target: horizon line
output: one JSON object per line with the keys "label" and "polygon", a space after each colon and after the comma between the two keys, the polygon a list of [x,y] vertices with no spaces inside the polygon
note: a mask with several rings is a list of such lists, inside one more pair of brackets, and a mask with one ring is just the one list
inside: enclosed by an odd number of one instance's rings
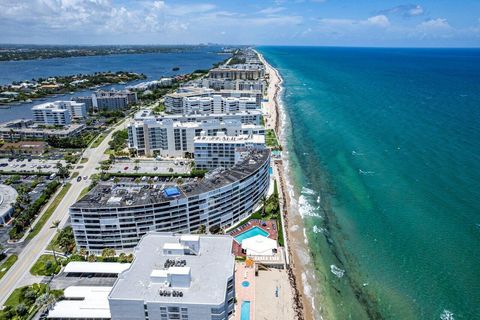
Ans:
{"label": "horizon line", "polygon": [[0,43],[0,46],[46,46],[44,47],[53,46],[76,47],[110,47],[135,46],[139,47],[158,46],[217,46],[244,47],[314,47],[337,48],[363,48],[396,49],[480,49],[480,45],[476,46],[396,46],[374,45],[343,45],[339,44],[335,45],[309,44],[233,44],[211,43],[183,44],[55,44],[49,43],[45,44],[25,43]]}

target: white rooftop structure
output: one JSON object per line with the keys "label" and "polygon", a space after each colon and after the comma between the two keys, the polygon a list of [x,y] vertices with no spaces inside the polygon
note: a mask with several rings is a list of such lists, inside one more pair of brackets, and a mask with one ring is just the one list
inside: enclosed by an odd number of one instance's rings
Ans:
{"label": "white rooftop structure", "polygon": [[277,249],[277,242],[274,240],[264,236],[260,235],[256,235],[256,236],[249,238],[243,240],[241,245],[242,249],[246,250],[247,256],[272,256],[276,253],[273,251]]}
{"label": "white rooftop structure", "polygon": [[13,210],[13,206],[16,201],[16,199],[18,195],[17,191],[12,187],[7,185],[1,184],[0,185],[0,223],[3,224],[7,223]]}
{"label": "white rooftop structure", "polygon": [[234,300],[234,257],[232,253],[232,237],[223,235],[219,236],[209,235],[187,235],[153,232],[144,236],[135,249],[135,259],[130,268],[120,274],[109,296],[112,319],[144,319],[148,315],[148,319],[195,319],[199,320],[226,319],[233,312]]}
{"label": "white rooftop structure", "polygon": [[111,317],[108,300],[108,295],[112,288],[110,287],[105,287],[73,286],[64,289],[64,295],[65,299],[56,303],[52,310],[49,311],[48,318],[49,319],[110,319]]}
{"label": "white rooftop structure", "polygon": [[63,272],[66,273],[86,273],[109,274],[118,274],[126,270],[130,267],[131,263],[125,263],[103,262],[84,262],[72,261],[67,264]]}

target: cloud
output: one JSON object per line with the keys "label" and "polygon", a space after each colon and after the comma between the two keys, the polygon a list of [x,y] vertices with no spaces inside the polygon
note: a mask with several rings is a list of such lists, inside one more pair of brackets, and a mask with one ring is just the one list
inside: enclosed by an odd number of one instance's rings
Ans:
{"label": "cloud", "polygon": [[260,14],[265,14],[267,15],[276,14],[285,10],[287,8],[283,7],[268,7],[263,9],[257,12]]}
{"label": "cloud", "polygon": [[400,15],[404,17],[414,17],[423,15],[425,12],[424,8],[420,5],[416,4],[404,4],[380,11],[379,13],[381,14],[388,15]]}
{"label": "cloud", "polygon": [[364,20],[354,19],[333,19],[325,18],[319,20],[320,24],[324,26],[337,27],[343,27],[357,29],[366,27],[371,26],[384,28],[389,26],[390,22],[388,18],[384,15],[377,15],[368,18]]}
{"label": "cloud", "polygon": [[440,30],[452,29],[447,20],[447,19],[442,18],[438,18],[436,19],[430,19],[425,21],[420,24],[419,25],[420,28],[425,29],[442,29]]}
{"label": "cloud", "polygon": [[376,15],[378,16],[374,16],[367,19],[366,24],[368,24],[381,27],[388,27],[390,24],[389,19],[384,15]]}

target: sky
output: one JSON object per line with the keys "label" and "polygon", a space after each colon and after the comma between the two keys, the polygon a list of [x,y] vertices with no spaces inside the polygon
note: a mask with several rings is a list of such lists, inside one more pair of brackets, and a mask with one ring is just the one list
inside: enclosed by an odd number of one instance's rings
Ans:
{"label": "sky", "polygon": [[268,0],[261,1],[245,0],[204,1],[168,0],[163,1],[145,0],[0,0],[0,43],[31,44],[93,44],[188,44],[209,43],[263,45],[302,45],[408,47],[480,47],[480,0],[431,0],[411,2],[380,0]]}

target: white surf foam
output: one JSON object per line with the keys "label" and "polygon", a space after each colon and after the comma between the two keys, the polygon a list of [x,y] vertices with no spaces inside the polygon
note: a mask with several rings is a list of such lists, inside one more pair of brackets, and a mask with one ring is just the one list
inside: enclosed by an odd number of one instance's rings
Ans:
{"label": "white surf foam", "polygon": [[321,217],[316,211],[317,209],[309,203],[308,199],[303,195],[301,195],[298,200],[298,202],[299,212],[302,217],[302,218],[307,217],[317,217],[321,218]]}
{"label": "white surf foam", "polygon": [[313,232],[316,233],[325,233],[326,231],[326,229],[321,227],[317,227],[315,224],[312,229]]}
{"label": "white surf foam", "polygon": [[443,320],[454,320],[455,318],[453,317],[454,315],[451,311],[444,309],[441,315],[440,314],[440,319]]}
{"label": "white surf foam", "polygon": [[375,174],[375,172],[373,171],[364,171],[360,169],[359,170],[359,174],[362,175],[367,176],[371,176]]}
{"label": "white surf foam", "polygon": [[332,264],[331,266],[330,264],[330,269],[333,274],[339,278],[342,278],[344,276],[345,272],[346,271],[342,269]]}
{"label": "white surf foam", "polygon": [[307,195],[314,195],[315,193],[315,191],[306,187],[303,187],[301,193]]}

